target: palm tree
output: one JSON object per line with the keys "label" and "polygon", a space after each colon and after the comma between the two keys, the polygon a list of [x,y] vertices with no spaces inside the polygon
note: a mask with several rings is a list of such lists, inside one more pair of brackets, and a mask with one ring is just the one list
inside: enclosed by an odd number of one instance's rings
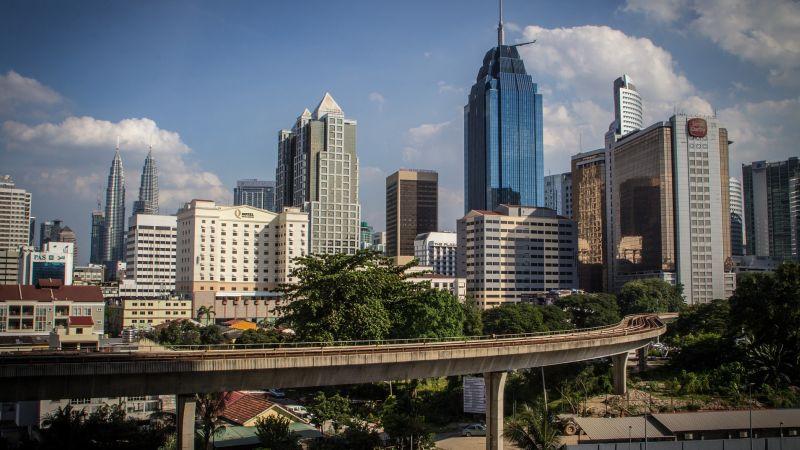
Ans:
{"label": "palm tree", "polygon": [[552,419],[545,411],[542,405],[537,404],[532,409],[529,405],[524,405],[521,412],[509,421],[505,428],[504,435],[517,446],[524,450],[553,450],[559,447],[559,434],[556,425]]}
{"label": "palm tree", "polygon": [[208,449],[212,437],[220,432],[224,427],[221,423],[220,416],[224,411],[226,402],[231,393],[221,392],[216,393],[202,394],[197,394],[197,414],[200,420],[200,431],[203,442],[203,449]]}
{"label": "palm tree", "polygon": [[208,326],[210,321],[212,317],[216,315],[214,311],[214,307],[212,306],[209,307],[205,306],[199,306],[197,314],[198,319],[205,317],[205,325]]}

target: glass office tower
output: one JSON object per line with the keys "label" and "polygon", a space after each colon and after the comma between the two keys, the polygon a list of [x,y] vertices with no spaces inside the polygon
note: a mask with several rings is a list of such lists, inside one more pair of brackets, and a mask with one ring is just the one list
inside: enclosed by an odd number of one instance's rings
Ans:
{"label": "glass office tower", "polygon": [[500,39],[497,47],[487,51],[475,83],[472,87],[464,111],[465,169],[465,211],[476,210],[493,210],[500,204],[535,206],[544,206],[543,134],[542,115],[542,95],[538,93],[538,86],[527,73],[516,46],[504,45]]}

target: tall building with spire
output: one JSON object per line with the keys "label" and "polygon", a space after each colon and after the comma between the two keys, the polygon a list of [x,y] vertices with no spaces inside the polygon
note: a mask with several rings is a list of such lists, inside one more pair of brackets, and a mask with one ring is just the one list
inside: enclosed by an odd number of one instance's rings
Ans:
{"label": "tall building with spire", "polygon": [[318,254],[327,253],[339,253],[354,254],[360,247],[360,217],[358,159],[356,152],[356,121],[346,118],[341,108],[329,93],[326,93],[313,113],[307,109],[299,116],[291,130],[280,130],[278,142],[278,162],[276,170],[276,206],[280,211],[284,207],[301,206],[309,213],[310,227],[309,252]]}
{"label": "tall building with spire", "polygon": [[134,202],[133,209],[133,215],[140,214],[146,214],[157,215],[159,211],[159,203],[158,172],[155,160],[152,155],[152,146],[149,151],[144,164],[141,177],[138,200]]}
{"label": "tall building with spire", "polygon": [[464,110],[465,186],[465,211],[476,210],[494,210],[500,204],[544,206],[543,134],[542,98],[537,85],[527,73],[517,47],[531,43],[505,45],[504,38],[501,1],[497,45],[486,53]]}
{"label": "tall building with spire", "polygon": [[105,216],[103,238],[103,251],[102,256],[104,262],[111,262],[124,261],[125,255],[125,192],[124,173],[118,142],[109,172],[106,193]]}

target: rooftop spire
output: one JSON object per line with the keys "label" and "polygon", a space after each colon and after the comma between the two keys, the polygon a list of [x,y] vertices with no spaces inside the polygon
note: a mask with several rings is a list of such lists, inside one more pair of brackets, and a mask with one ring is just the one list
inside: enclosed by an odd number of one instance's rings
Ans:
{"label": "rooftop spire", "polygon": [[504,41],[503,18],[503,0],[499,0],[499,12],[498,35],[498,46],[504,45]]}

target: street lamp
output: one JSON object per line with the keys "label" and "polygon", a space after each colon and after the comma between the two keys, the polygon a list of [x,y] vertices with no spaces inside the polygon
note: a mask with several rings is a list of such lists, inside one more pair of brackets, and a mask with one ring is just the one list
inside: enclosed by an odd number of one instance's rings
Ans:
{"label": "street lamp", "polygon": [[633,426],[629,425],[629,441],[628,450],[631,450],[632,432],[632,427]]}
{"label": "street lamp", "polygon": [[779,450],[783,450],[783,435],[782,431],[783,423],[782,420],[779,425]]}

